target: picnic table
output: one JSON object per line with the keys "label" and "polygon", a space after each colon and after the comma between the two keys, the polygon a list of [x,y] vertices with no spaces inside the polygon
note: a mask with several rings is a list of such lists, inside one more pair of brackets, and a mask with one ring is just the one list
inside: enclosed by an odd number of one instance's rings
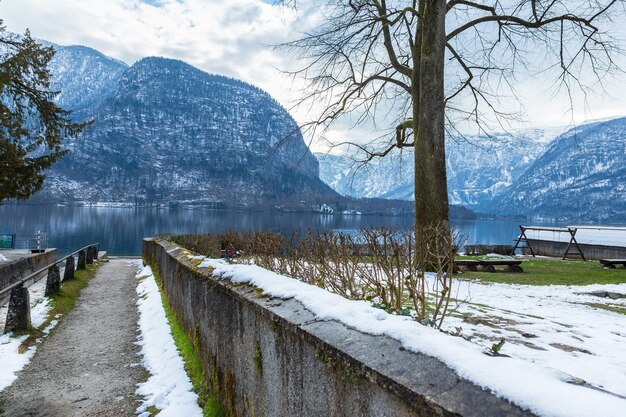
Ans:
{"label": "picnic table", "polygon": [[520,266],[523,261],[522,260],[508,259],[497,259],[493,260],[454,260],[456,267],[461,267],[469,271],[473,271],[496,272],[496,266],[504,266],[506,272],[511,272],[518,273],[523,272],[523,268]]}
{"label": "picnic table", "polygon": [[605,268],[609,268],[614,269],[617,265],[621,265],[626,268],[626,259],[600,259],[599,261],[602,265]]}

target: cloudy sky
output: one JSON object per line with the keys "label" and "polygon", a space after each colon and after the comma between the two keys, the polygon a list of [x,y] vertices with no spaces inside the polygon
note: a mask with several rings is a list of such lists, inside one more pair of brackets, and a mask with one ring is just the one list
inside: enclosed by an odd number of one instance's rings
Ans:
{"label": "cloudy sky", "polygon": [[[143,57],[153,55],[181,59],[208,72],[231,76],[259,86],[267,91],[289,109],[300,95],[300,84],[284,77],[276,68],[293,69],[299,64],[292,57],[264,46],[294,39],[306,29],[314,26],[319,17],[319,0],[300,1],[298,10],[273,5],[271,0],[144,0],[0,0],[0,15],[10,31],[22,32],[29,27],[33,36],[63,45],[80,44],[95,48],[110,56],[131,64]],[[577,102],[573,113],[569,112],[569,103],[561,96],[543,93],[547,88],[545,81],[537,77],[522,77],[519,86],[524,112],[526,127],[565,125],[590,119],[603,118],[626,114],[626,74],[606,81],[606,91],[590,96],[587,105]],[[329,133],[336,138],[344,138],[353,135],[343,125]],[[307,109],[302,109],[291,112],[299,122],[307,121]],[[315,146],[319,151],[324,147],[321,143]]]}

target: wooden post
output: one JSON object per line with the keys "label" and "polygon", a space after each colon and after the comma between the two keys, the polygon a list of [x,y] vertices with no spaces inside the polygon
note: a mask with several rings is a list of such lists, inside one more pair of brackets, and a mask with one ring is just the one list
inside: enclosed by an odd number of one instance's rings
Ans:
{"label": "wooden post", "polygon": [[577,255],[580,255],[583,261],[586,261],[584,254],[581,249],[575,237],[577,230],[576,228],[568,228],[568,231],[571,237],[564,254],[562,259],[564,260],[566,259],[570,249],[570,248],[573,242],[574,243],[578,251]]}
{"label": "wooden post", "polygon": [[82,270],[86,269],[86,255],[84,250],[80,250],[82,251],[79,251],[78,256],[77,270]]}
{"label": "wooden post", "polygon": [[86,264],[93,264],[94,259],[93,252],[94,250],[94,246],[88,246],[86,256]]}
{"label": "wooden post", "polygon": [[21,286],[11,290],[11,292],[7,316],[4,333],[8,333],[14,331],[22,331],[27,330],[31,327],[30,304],[30,300],[28,288]]}
{"label": "wooden post", "polygon": [[46,283],[45,295],[48,296],[60,292],[60,271],[58,266],[55,264],[48,268],[47,282]]}
{"label": "wooden post", "polygon": [[75,265],[74,256],[70,256],[66,259],[66,263],[64,272],[63,281],[67,281],[73,279],[74,279],[74,273]]}
{"label": "wooden post", "polygon": [[525,242],[530,251],[532,256],[535,257],[535,254],[525,234],[526,228],[520,225],[519,226],[521,233],[517,240],[517,241],[513,249],[513,255],[518,247],[522,240]]}
{"label": "wooden post", "polygon": [[531,255],[534,257],[536,256],[529,241],[528,240],[527,236],[525,234],[526,229],[524,228],[523,232],[524,238],[525,241],[527,246],[530,250],[531,251]]}
{"label": "wooden post", "polygon": [[94,248],[93,256],[94,260],[98,260],[99,245],[95,245]]}
{"label": "wooden post", "polygon": [[522,236],[524,236],[523,229],[524,228],[520,225],[519,224],[520,231],[521,229],[521,233],[519,236],[513,249],[513,254],[515,254],[515,251],[518,247],[522,239]]}

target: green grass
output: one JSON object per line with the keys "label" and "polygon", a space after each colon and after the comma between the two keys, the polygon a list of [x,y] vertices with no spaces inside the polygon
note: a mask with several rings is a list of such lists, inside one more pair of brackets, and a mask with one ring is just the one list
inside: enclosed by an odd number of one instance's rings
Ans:
{"label": "green grass", "polygon": [[73,309],[79,296],[83,289],[87,286],[89,282],[95,275],[98,268],[102,264],[98,263],[99,264],[87,265],[86,270],[77,270],[74,275],[74,279],[62,282],[61,291],[57,294],[50,295],[52,307],[51,312],[53,316],[59,314],[65,315],[66,314]]}
{"label": "green grass", "polygon": [[[531,259],[522,262],[524,273],[517,273],[497,272],[493,273],[485,272],[465,272],[457,276],[461,278],[480,281],[513,284],[540,285],[578,285],[601,284],[615,284],[626,283],[626,268],[604,269],[598,261],[565,260],[555,259]],[[479,259],[479,257],[459,257],[459,259]]]}
{"label": "green grass", "polygon": [[73,309],[80,294],[90,281],[95,275],[97,270],[101,264],[99,263],[89,264],[85,270],[79,270],[75,271],[74,280],[62,281],[60,292],[50,296],[51,308],[46,319],[42,325],[37,328],[32,328],[27,332],[29,335],[22,343],[18,349],[20,353],[26,352],[28,348],[34,345],[40,337],[44,336],[43,330],[56,318],[60,316],[63,317]]}
{"label": "green grass", "polygon": [[598,303],[584,303],[587,305],[593,308],[601,309],[621,314],[626,315],[626,308],[622,308],[617,306],[611,306]]}
{"label": "green grass", "polygon": [[204,372],[201,361],[197,353],[196,345],[184,331],[174,314],[164,294],[162,287],[162,282],[157,273],[153,270],[155,278],[160,289],[162,302],[176,346],[183,360],[186,373],[192,381],[193,389],[198,395],[199,399],[198,401],[202,408],[204,417],[224,417],[224,413],[222,408],[217,400],[210,391],[210,386],[209,381]]}

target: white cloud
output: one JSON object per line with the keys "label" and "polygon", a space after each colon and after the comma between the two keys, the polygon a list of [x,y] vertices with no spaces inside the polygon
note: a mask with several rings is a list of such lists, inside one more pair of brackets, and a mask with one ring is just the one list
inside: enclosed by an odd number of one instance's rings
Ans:
{"label": "white cloud", "polygon": [[206,71],[238,78],[264,88],[286,106],[294,99],[293,91],[274,68],[290,67],[290,60],[283,55],[265,48],[265,45],[278,43],[298,36],[296,28],[303,29],[309,19],[303,17],[308,11],[296,11],[290,8],[274,5],[258,0],[231,0],[227,2],[212,0],[167,0],[151,3],[135,0],[86,1],[82,0],[3,0],[0,4],[0,12],[9,30],[20,33],[29,27],[33,36],[63,45],[74,44],[86,45],[130,64],[146,56],[162,56],[183,60]]}

